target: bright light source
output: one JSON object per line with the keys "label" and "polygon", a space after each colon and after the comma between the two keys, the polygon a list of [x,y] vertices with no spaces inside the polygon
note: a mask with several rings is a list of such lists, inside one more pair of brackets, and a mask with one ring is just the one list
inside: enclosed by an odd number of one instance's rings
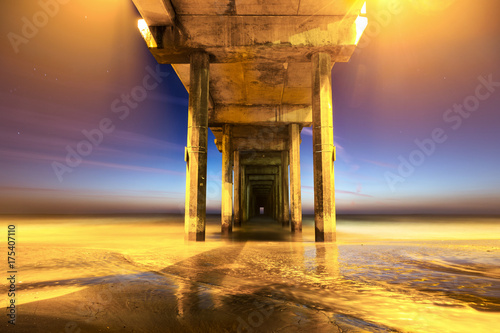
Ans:
{"label": "bright light source", "polygon": [[358,16],[355,22],[356,26],[356,37],[355,44],[357,45],[364,31],[368,24],[368,17]]}
{"label": "bright light source", "polygon": [[156,48],[157,46],[156,42],[145,20],[141,18],[138,22],[138,28],[146,43],[149,48]]}
{"label": "bright light source", "polygon": [[362,7],[360,13],[355,22],[356,26],[356,37],[355,44],[357,45],[362,35],[368,24],[368,19],[366,16],[366,2],[365,2]]}

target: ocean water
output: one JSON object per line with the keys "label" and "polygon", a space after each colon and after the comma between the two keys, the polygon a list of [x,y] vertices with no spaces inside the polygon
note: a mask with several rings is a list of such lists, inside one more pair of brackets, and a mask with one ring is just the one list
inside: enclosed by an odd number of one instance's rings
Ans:
{"label": "ocean water", "polygon": [[[7,236],[8,225],[16,225],[16,332],[475,332],[500,332],[500,217],[410,216],[339,216],[337,222],[337,242],[333,244],[314,243],[314,216],[304,216],[303,234],[295,235],[274,221],[263,217],[254,219],[224,238],[220,236],[220,217],[208,216],[206,243],[188,243],[184,241],[183,217],[176,215],[156,216],[108,216],[2,217],[2,229]],[[3,292],[0,301],[7,306],[10,298]],[[1,328],[13,329],[5,318]]]}

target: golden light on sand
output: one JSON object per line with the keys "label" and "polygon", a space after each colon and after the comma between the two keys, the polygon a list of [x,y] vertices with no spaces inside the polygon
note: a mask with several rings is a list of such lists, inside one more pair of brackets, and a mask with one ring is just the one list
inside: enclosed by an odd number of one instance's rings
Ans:
{"label": "golden light on sand", "polygon": [[[173,332],[192,331],[207,326],[206,332],[243,331],[258,317],[259,329],[277,330],[284,325],[295,325],[304,331],[337,332],[330,326],[332,317],[340,327],[350,328],[353,322],[360,328],[377,326],[381,330],[395,329],[399,331],[424,332],[469,332],[472,326],[476,332],[485,332],[496,324],[498,304],[495,287],[500,275],[497,269],[500,225],[495,218],[464,219],[390,217],[371,220],[364,218],[351,217],[339,219],[337,244],[314,244],[313,217],[306,218],[304,230],[300,238],[294,238],[278,224],[265,220],[255,220],[234,231],[231,238],[220,238],[220,216],[209,216],[207,223],[207,241],[194,243],[183,241],[184,225],[182,216],[108,217],[64,217],[16,218],[4,222],[19,226],[20,245],[19,278],[16,293],[16,302],[20,315],[19,326],[29,332],[36,323],[61,331],[69,324],[88,332],[102,330],[113,332],[129,331],[139,327],[155,333],[160,326],[170,327]],[[0,299],[4,304],[7,300],[5,293]],[[298,324],[297,316],[307,319]],[[324,315],[317,315],[319,305]]]}

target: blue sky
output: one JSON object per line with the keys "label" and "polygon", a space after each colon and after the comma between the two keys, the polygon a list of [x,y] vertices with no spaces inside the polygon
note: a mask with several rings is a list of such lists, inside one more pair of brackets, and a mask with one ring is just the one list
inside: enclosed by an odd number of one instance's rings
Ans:
{"label": "blue sky", "polygon": [[[1,33],[0,132],[0,213],[183,212],[185,177],[184,149],[187,130],[187,93],[169,65],[157,66],[136,28],[138,15],[131,2],[114,0],[103,3],[92,0],[59,5],[45,22],[38,12],[45,10],[38,4],[1,3]],[[336,63],[332,71],[335,139],[338,155],[335,168],[337,212],[344,213],[500,213],[499,140],[500,112],[500,24],[496,17],[499,6],[489,2],[479,5],[471,0],[430,2],[405,0],[396,13],[380,1],[368,6],[370,25],[349,63]],[[74,150],[85,137],[82,132],[97,129],[104,118],[113,129],[70,171],[66,170],[58,176],[53,163],[65,163],[69,148]],[[313,199],[312,138],[310,128],[302,131],[301,160],[303,212],[312,213]],[[220,210],[221,155],[217,150],[209,133],[207,204],[211,213]],[[127,94],[139,94],[148,74],[152,88],[122,120],[116,106],[126,106]],[[163,72],[162,81],[156,85],[150,71]],[[38,25],[31,31],[23,26],[38,19]],[[424,148],[417,146],[416,141],[425,142]]]}

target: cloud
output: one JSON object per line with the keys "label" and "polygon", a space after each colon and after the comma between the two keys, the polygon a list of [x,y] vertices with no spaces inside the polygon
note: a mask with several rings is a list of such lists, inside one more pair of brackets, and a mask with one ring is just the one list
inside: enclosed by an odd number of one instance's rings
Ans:
{"label": "cloud", "polygon": [[[335,193],[347,194],[352,195],[366,197],[373,197],[373,196],[365,194],[363,194],[359,192],[347,191],[345,190],[335,189]],[[301,189],[306,191],[304,192],[310,193],[314,193],[314,188],[313,186],[309,186],[303,185]],[[359,189],[359,186],[358,187]]]}
{"label": "cloud", "polygon": [[371,160],[365,159],[359,159],[362,161],[373,164],[379,166],[387,168],[396,169],[397,167],[398,166],[393,164],[387,163],[386,163],[378,161]]}
{"label": "cloud", "polygon": [[[52,155],[50,154],[25,151],[12,150],[0,148],[0,153],[2,157],[2,162],[4,163],[8,161],[41,162],[48,163],[55,162],[66,163],[65,156]],[[98,161],[87,159],[83,159],[81,164],[76,169],[81,166],[94,166],[117,169],[144,172],[150,172],[162,174],[167,174],[185,177],[185,172],[183,172],[172,170],[127,164],[122,164]]]}
{"label": "cloud", "polygon": [[135,165],[119,164],[106,162],[92,161],[84,160],[83,164],[102,167],[133,171],[144,172],[149,172],[163,174],[167,174],[181,176],[185,176],[185,172],[181,172],[172,170],[156,168],[140,166]]}
{"label": "cloud", "polygon": [[339,193],[352,195],[366,197],[374,197],[371,195],[364,194],[357,192],[347,191],[343,190],[335,190],[336,193]]}
{"label": "cloud", "polygon": [[302,131],[301,134],[305,135],[312,136],[312,128],[308,127],[304,127],[303,129],[302,127]]}

